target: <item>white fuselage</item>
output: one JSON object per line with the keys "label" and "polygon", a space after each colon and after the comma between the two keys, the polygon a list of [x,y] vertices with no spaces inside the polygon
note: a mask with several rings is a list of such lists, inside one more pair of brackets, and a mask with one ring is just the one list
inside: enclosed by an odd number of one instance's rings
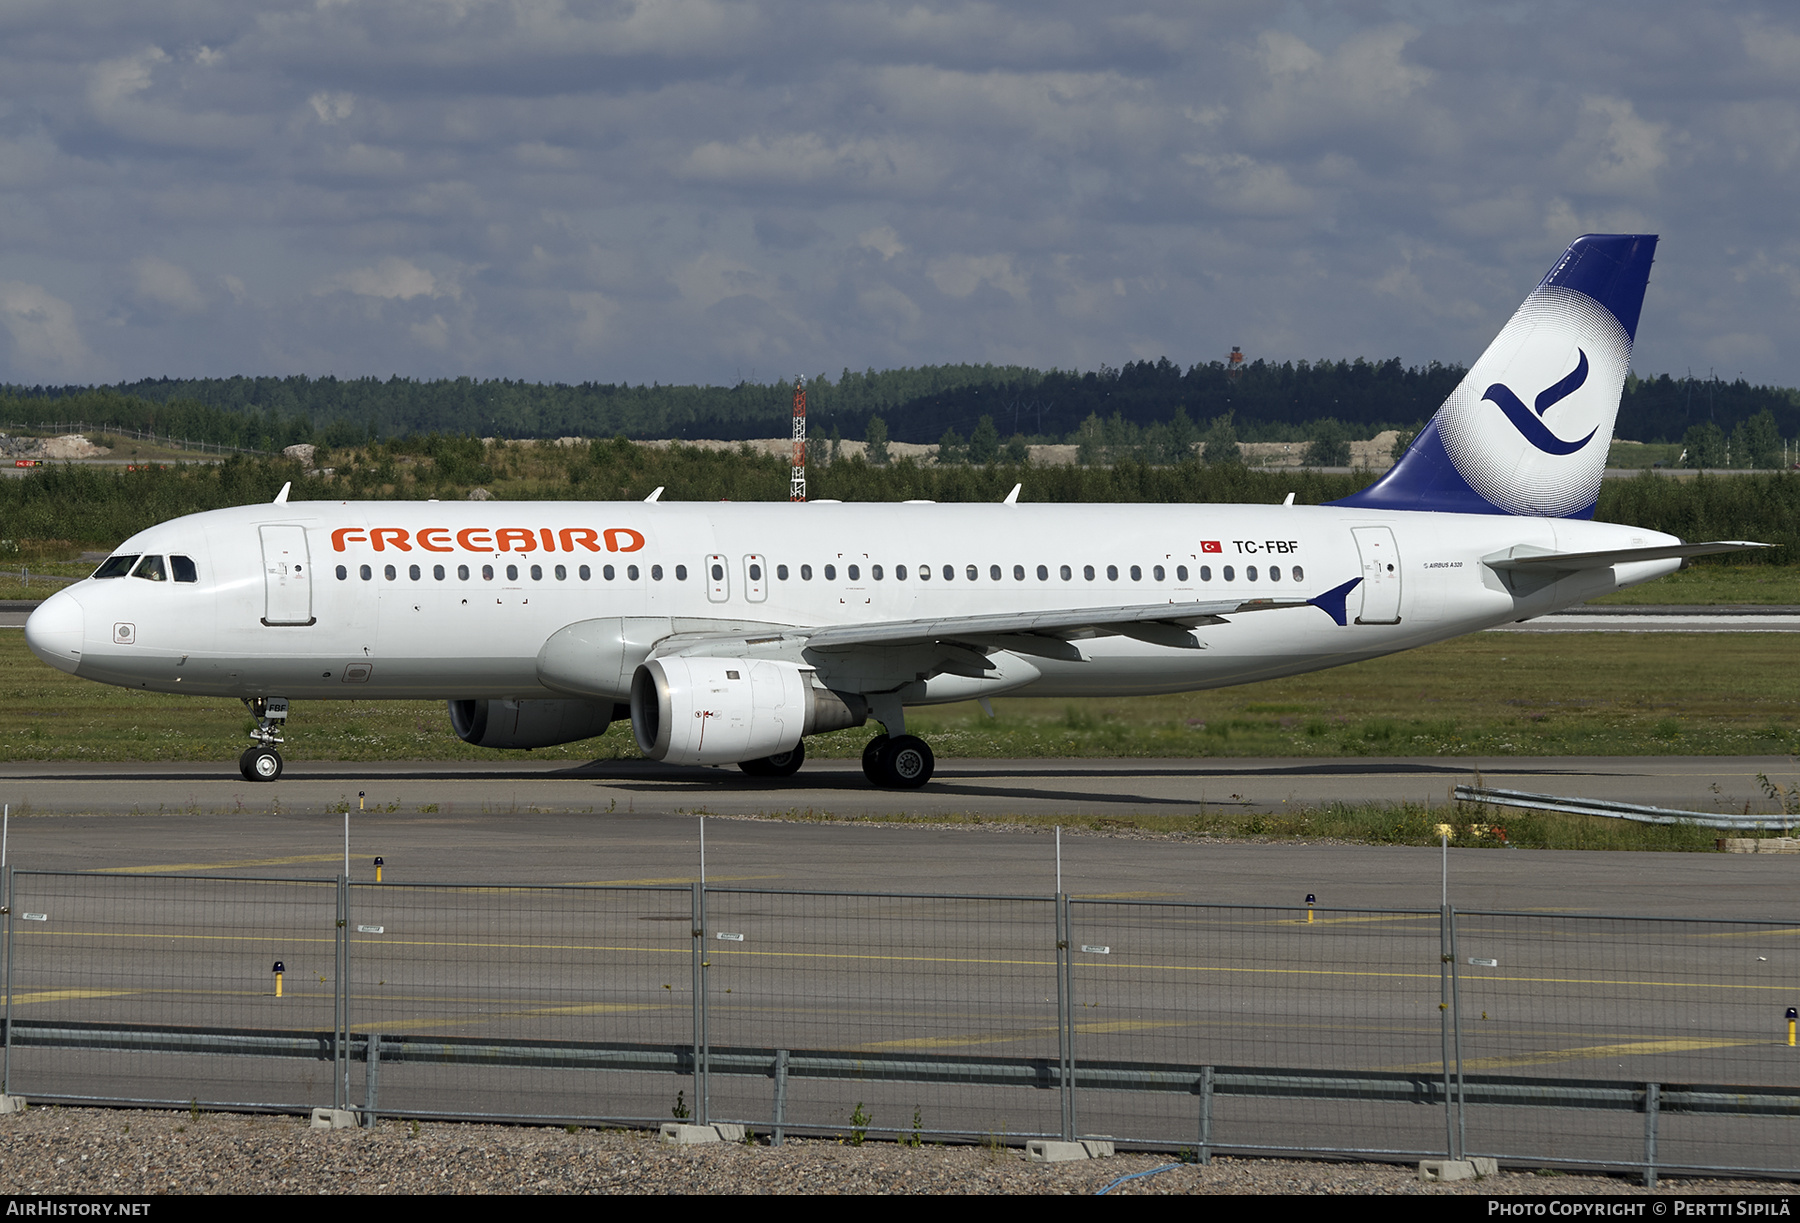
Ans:
{"label": "white fuselage", "polygon": [[[116,553],[189,558],[193,580],[126,578],[88,579],[57,594],[31,619],[30,642],[42,658],[87,679],[156,691],[251,697],[517,699],[558,696],[539,679],[539,651],[561,627],[601,617],[652,617],[694,633],[713,623],[812,628],[1027,611],[1318,595],[1359,576],[1342,626],[1316,606],[1247,613],[1194,630],[1202,649],[1183,649],[1112,635],[1074,641],[1081,660],[995,655],[996,671],[981,678],[934,674],[905,689],[907,704],[1007,693],[1053,696],[1154,694],[1236,684],[1353,662],[1553,610],[1673,571],[1679,560],[1640,561],[1521,584],[1481,560],[1515,546],[1563,552],[1658,546],[1679,541],[1642,529],[1568,519],[1247,505],[762,504],[602,502],[315,502],[256,505],[183,517],[132,536]],[[884,683],[879,651],[861,651],[834,677],[832,659],[820,659],[819,679],[835,688]]]}

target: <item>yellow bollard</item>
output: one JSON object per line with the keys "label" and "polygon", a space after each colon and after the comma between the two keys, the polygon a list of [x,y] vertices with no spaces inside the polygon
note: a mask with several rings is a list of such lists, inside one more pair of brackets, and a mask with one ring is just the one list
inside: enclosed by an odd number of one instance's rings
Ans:
{"label": "yellow bollard", "polygon": [[379,884],[382,880],[382,871],[384,864],[384,859],[379,856],[374,859],[373,863],[375,870],[375,881]]}
{"label": "yellow bollard", "polygon": [[364,802],[365,792],[359,790],[359,813],[364,812]]}
{"label": "yellow bollard", "polygon": [[1305,900],[1307,908],[1307,924],[1313,924],[1314,916],[1313,911],[1313,907],[1315,903],[1315,895],[1308,893]]}
{"label": "yellow bollard", "polygon": [[1796,1047],[1796,1024],[1800,1017],[1800,1011],[1793,1007],[1789,1007],[1786,1011],[1787,1027],[1787,1043],[1789,1047]]}
{"label": "yellow bollard", "polygon": [[275,996],[280,999],[283,995],[283,978],[285,970],[283,962],[278,960],[274,962],[272,971],[275,977]]}

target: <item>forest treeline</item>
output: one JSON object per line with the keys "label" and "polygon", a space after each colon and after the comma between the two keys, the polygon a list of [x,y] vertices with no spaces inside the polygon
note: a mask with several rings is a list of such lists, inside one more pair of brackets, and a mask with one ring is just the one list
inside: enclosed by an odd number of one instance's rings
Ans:
{"label": "forest treeline", "polygon": [[[787,498],[789,470],[784,459],[747,451],[643,446],[621,438],[568,445],[484,444],[475,438],[396,438],[322,456],[331,474],[309,473],[296,461],[236,456],[218,464],[176,464],[138,469],[55,464],[0,482],[0,545],[54,540],[85,547],[107,547],[148,526],[188,513],[271,500],[285,482],[293,482],[292,499],[465,499],[478,490],[499,499],[637,500],[662,486],[664,501],[779,501]],[[813,466],[808,475],[811,498],[881,503],[923,498],[943,502],[999,501],[1019,482],[1022,502],[1278,503],[1291,492],[1298,504],[1316,504],[1348,495],[1371,482],[1370,473],[1264,472],[1233,464],[1208,465],[1195,456],[1171,465],[1149,465],[1126,458],[1109,466],[1034,467],[1003,462],[942,466],[903,460],[876,466],[858,456]],[[1678,480],[1652,475],[1603,482],[1596,518],[1663,531],[1688,539],[1750,539],[1783,547],[1732,559],[1792,564],[1800,553],[1800,474],[1772,473]]]}
{"label": "forest treeline", "polygon": [[[786,435],[791,417],[792,383],[740,383],[732,387],[537,383],[512,380],[294,377],[141,380],[110,387],[0,387],[0,424],[37,425],[82,421],[252,449],[275,450],[301,441],[339,447],[402,435],[441,433],[503,438],[608,437],[742,440]],[[1142,429],[1173,420],[1179,412],[1196,423],[1230,416],[1242,441],[1308,441],[1320,420],[1338,421],[1352,436],[1369,437],[1386,428],[1414,430],[1435,411],[1465,373],[1463,366],[1386,361],[1250,362],[1233,372],[1219,361],[1184,367],[1164,359],[1082,372],[989,365],[947,365],[814,376],[808,381],[809,420],[819,433],[862,439],[877,416],[891,441],[936,444],[948,430],[968,437],[985,416],[1002,437],[1042,442],[1075,441],[1086,420],[1113,418]],[[1800,390],[1664,376],[1628,379],[1619,413],[1618,437],[1647,442],[1682,442],[1695,427],[1715,427],[1728,440],[1742,423],[1767,413],[1779,438],[1800,436]]]}

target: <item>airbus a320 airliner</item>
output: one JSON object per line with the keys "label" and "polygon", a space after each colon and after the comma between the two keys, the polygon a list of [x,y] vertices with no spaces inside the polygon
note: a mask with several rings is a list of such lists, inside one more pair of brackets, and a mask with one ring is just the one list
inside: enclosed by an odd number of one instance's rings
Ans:
{"label": "airbus a320 airliner", "polygon": [[879,721],[862,763],[877,787],[917,788],[935,768],[930,746],[905,732],[905,708],[1008,694],[1065,697],[1155,694],[1239,684],[1364,660],[1554,610],[1674,571],[1685,557],[1756,545],[1701,542],[1591,521],[1657,239],[1647,235],[1586,235],[1570,245],[1396,465],[1368,489],[1330,505],[1056,505],[1004,504],[286,502],[184,516],[132,536],[87,579],[54,595],[30,616],[25,636],[39,659],[86,679],[151,691],[242,697],[258,721],[239,767],[248,780],[275,781],[291,699],[447,699],[454,732],[480,747],[527,748],[583,741],[627,716],[646,756],[683,765],[736,764],[752,775],[787,777],[802,765],[804,736]]}

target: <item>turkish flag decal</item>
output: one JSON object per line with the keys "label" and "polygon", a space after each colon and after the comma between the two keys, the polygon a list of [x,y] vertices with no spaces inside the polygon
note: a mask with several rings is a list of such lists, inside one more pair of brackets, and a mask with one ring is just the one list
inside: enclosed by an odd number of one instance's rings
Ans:
{"label": "turkish flag decal", "polygon": [[1222,546],[1220,541],[1207,540],[1201,542],[1201,549],[1202,553],[1222,553]]}

